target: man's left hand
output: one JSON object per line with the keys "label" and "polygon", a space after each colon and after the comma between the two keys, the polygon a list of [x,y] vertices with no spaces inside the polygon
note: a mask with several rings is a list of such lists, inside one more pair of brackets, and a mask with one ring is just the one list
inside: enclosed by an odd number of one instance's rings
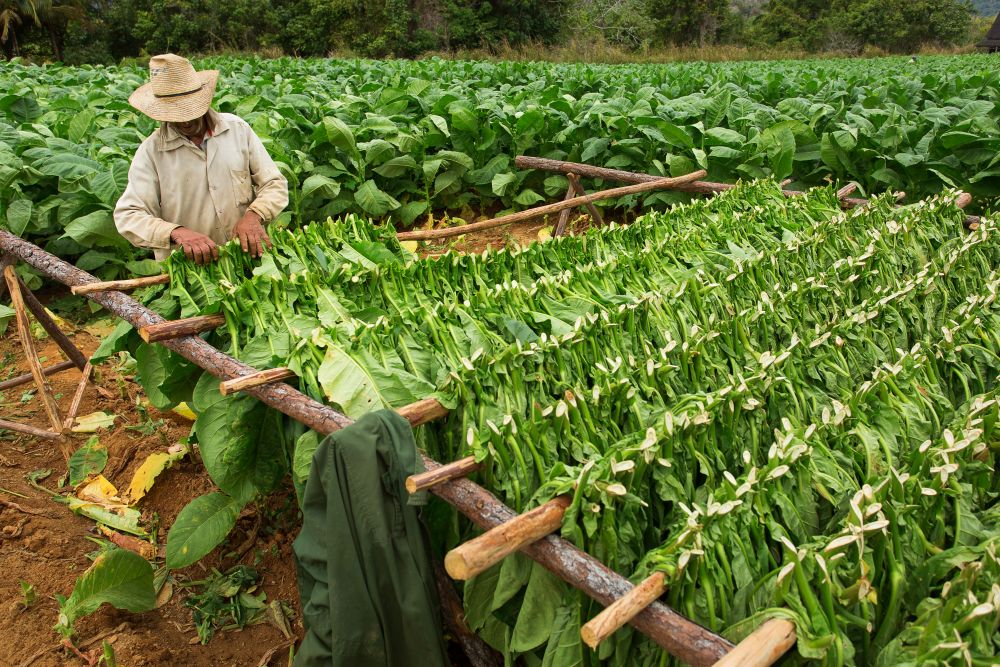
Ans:
{"label": "man's left hand", "polygon": [[250,253],[252,257],[260,257],[263,252],[265,243],[268,248],[272,247],[271,241],[258,214],[249,209],[233,228],[232,238],[238,238],[243,251]]}

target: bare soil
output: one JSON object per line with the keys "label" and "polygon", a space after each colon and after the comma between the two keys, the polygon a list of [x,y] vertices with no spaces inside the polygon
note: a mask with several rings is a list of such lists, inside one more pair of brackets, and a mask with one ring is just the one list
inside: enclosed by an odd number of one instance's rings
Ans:
{"label": "bare soil", "polygon": [[[87,537],[97,537],[94,521],[77,515],[28,483],[25,476],[38,469],[52,469],[42,485],[53,491],[70,491],[56,486],[68,468],[58,443],[0,430],[0,572],[0,627],[5,641],[0,641],[0,665],[40,667],[87,664],[61,646],[54,630],[58,611],[55,594],[70,595],[77,577],[91,564],[87,556],[99,547]],[[106,635],[121,666],[180,665],[196,667],[287,665],[289,640],[273,625],[264,623],[237,631],[219,632],[206,646],[198,642],[190,612],[183,604],[188,592],[183,583],[206,578],[214,567],[224,570],[236,564],[255,565],[268,601],[285,600],[295,609],[296,617],[290,625],[298,640],[302,634],[291,545],[298,521],[294,500],[287,489],[275,494],[259,508],[248,509],[226,543],[203,561],[173,575],[173,594],[160,608],[141,614],[120,612],[107,605],[76,624],[75,644],[84,649],[100,649],[102,639],[90,644],[90,639]],[[118,416],[114,426],[97,434],[110,453],[104,476],[121,490],[127,487],[133,473],[149,454],[163,450],[190,434],[190,421],[172,412],[160,413],[150,406],[148,415],[156,430],[147,436],[138,430],[145,420],[135,403],[144,399],[140,387],[111,364],[103,364],[96,373],[95,384],[87,388],[80,415],[103,411]],[[157,525],[160,546],[179,511],[192,499],[214,488],[195,452],[160,475],[149,493],[136,506]],[[41,401],[31,384],[0,392],[0,417],[46,429],[49,425]],[[0,340],[0,381],[29,371],[13,324]],[[66,411],[81,374],[73,368],[49,378],[62,413]],[[98,323],[72,333],[73,342],[89,357],[110,327]],[[64,360],[57,346],[48,339],[34,341],[45,366]],[[21,580],[35,586],[37,600],[24,609]],[[67,435],[70,450],[83,445],[89,434]]]}

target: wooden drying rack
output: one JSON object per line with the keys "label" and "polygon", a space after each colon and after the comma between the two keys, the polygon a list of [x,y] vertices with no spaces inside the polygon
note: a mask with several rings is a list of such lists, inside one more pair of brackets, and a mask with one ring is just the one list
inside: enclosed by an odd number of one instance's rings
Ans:
{"label": "wooden drying rack", "polygon": [[[672,655],[693,666],[766,667],[782,656],[797,641],[794,625],[785,619],[770,618],[737,646],[657,601],[667,589],[663,573],[655,573],[636,585],[553,533],[560,528],[569,499],[563,495],[518,516],[495,496],[466,477],[480,468],[472,456],[443,465],[421,453],[426,471],[405,480],[410,493],[427,489],[453,506],[486,532],[448,552],[444,565],[452,577],[465,580],[482,572],[518,550],[606,607],[580,630],[584,641],[593,648],[628,622]],[[0,383],[0,390],[34,381],[44,393],[44,375],[75,366],[85,372],[73,404],[77,407],[91,369],[89,363],[56,326],[13,272],[13,264],[19,260],[95,302],[134,326],[145,341],[159,343],[219,378],[222,395],[243,391],[325,436],[351,424],[352,420],[282,382],[295,377],[288,368],[256,369],[207,344],[198,334],[221,327],[226,321],[218,314],[168,321],[120,291],[170,282],[168,275],[104,282],[6,231],[0,229],[0,262],[17,309],[20,335],[33,373]],[[439,239],[521,222],[560,211],[555,235],[563,235],[571,208],[586,206],[593,221],[600,223],[601,217],[592,202],[635,193],[666,189],[710,195],[732,189],[733,185],[700,181],[704,170],[672,179],[588,165],[521,156],[514,161],[519,168],[564,172],[571,181],[564,200],[491,220],[453,228],[398,233],[400,240]],[[18,308],[16,294],[24,294],[29,309],[71,360],[42,370],[32,347],[23,308]],[[434,399],[425,399],[397,409],[414,427],[446,416],[449,410]],[[579,176],[634,184],[587,195],[579,184]],[[52,432],[0,421],[0,427],[49,438],[59,438],[55,418]],[[836,193],[844,209],[864,205],[868,200],[849,198],[857,186],[850,184]],[[959,208],[968,205],[972,197],[963,192],[958,199]],[[966,226],[975,230],[980,218],[967,215]],[[800,195],[799,191],[782,190],[788,197]]]}

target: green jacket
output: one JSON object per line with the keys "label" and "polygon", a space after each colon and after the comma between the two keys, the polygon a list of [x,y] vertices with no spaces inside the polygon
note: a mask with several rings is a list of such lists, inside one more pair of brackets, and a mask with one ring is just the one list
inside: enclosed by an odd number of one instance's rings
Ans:
{"label": "green jacket", "polygon": [[385,410],[365,415],[354,424],[327,437],[316,450],[303,497],[303,527],[294,544],[306,635],[295,658],[294,667],[434,667],[447,665],[439,607],[426,532],[403,484],[407,476],[423,469],[409,423],[393,411]]}

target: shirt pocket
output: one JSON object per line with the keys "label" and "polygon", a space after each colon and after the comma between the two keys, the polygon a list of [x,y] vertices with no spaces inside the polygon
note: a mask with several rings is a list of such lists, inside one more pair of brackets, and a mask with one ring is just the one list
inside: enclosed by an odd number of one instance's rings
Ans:
{"label": "shirt pocket", "polygon": [[253,198],[253,189],[249,171],[233,169],[231,172],[236,203],[241,206],[249,205]]}

